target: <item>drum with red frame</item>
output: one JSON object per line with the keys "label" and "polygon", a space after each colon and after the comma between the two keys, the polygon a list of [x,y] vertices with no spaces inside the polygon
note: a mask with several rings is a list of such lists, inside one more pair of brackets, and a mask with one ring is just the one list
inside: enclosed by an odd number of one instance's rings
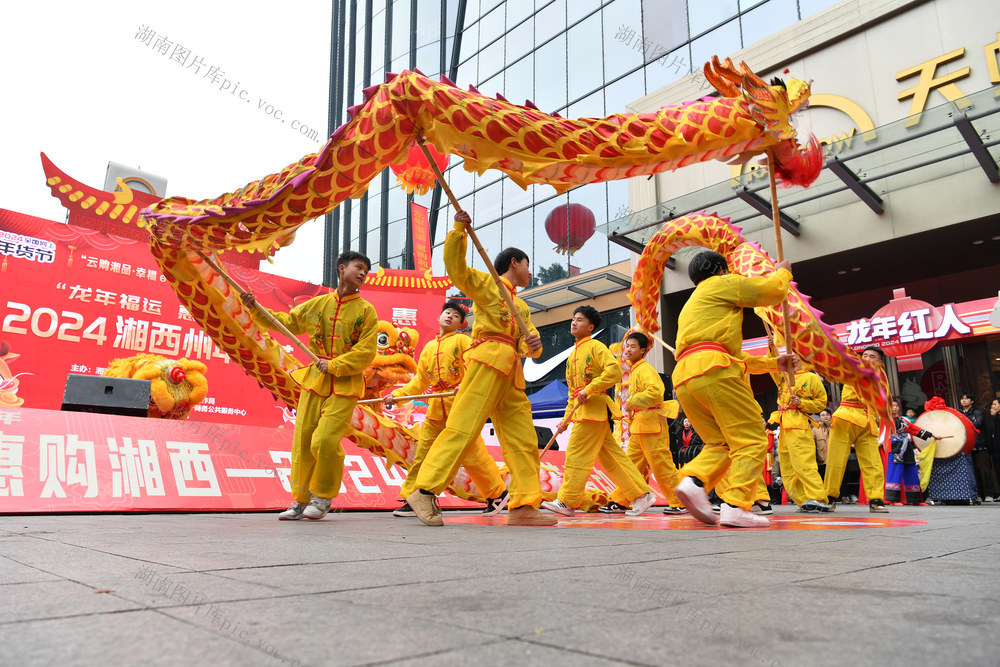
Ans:
{"label": "drum with red frame", "polygon": [[[943,407],[925,412],[916,418],[915,424],[938,438],[934,455],[936,459],[950,458],[961,453],[971,453],[975,444],[977,431],[969,419],[959,412],[951,408]],[[929,441],[913,436],[917,446],[922,449]]]}

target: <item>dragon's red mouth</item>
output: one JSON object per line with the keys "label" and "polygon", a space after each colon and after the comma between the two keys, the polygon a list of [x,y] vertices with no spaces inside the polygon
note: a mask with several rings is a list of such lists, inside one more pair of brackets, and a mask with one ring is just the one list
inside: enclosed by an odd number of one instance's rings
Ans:
{"label": "dragon's red mouth", "polygon": [[821,172],[824,164],[822,147],[819,141],[814,135],[810,135],[808,142],[803,147],[794,138],[780,142],[772,149],[775,162],[775,173],[779,187],[790,187],[795,186],[808,187],[817,179]]}

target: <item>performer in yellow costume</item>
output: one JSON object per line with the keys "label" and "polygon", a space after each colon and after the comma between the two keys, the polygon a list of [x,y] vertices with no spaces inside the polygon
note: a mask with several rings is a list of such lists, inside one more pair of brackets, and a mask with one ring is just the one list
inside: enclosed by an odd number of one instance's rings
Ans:
{"label": "performer in yellow costume", "polygon": [[[791,276],[787,261],[779,262],[773,275],[750,278],[728,273],[728,265],[724,257],[712,251],[703,251],[694,257],[689,267],[689,274],[696,288],[679,315],[676,351],[677,364],[672,375],[675,391],[685,414],[706,444],[698,456],[684,466],[676,494],[694,516],[705,523],[737,527],[766,527],[770,523],[767,518],[751,514],[755,487],[761,475],[766,451],[766,441],[760,407],[754,399],[749,383],[748,373],[761,373],[792,368],[798,359],[793,355],[778,357],[752,357],[742,351],[742,308],[779,304],[788,292]],[[719,517],[713,512],[704,488],[715,486],[728,471],[727,501],[722,504]]]}
{"label": "performer in yellow costume", "polygon": [[538,357],[542,350],[541,341],[530,320],[530,312],[526,304],[516,296],[516,288],[527,286],[531,278],[528,256],[514,247],[499,252],[494,264],[503,284],[529,328],[529,335],[523,336],[490,274],[472,269],[466,263],[467,241],[466,225],[472,222],[467,212],[459,211],[455,217],[455,228],[447,235],[444,247],[445,267],[454,285],[473,300],[473,342],[466,357],[466,373],[443,431],[431,446],[415,480],[417,490],[405,499],[426,525],[444,525],[435,498],[453,478],[456,466],[479,433],[488,418],[492,419],[511,477],[508,525],[551,526],[557,523],[556,518],[538,511],[542,496],[539,474],[539,456],[520,356]]}
{"label": "performer in yellow costume", "polygon": [[[363,372],[376,356],[378,319],[374,306],[360,297],[359,291],[370,268],[370,260],[361,253],[346,251],[337,258],[339,281],[336,291],[313,298],[286,313],[272,312],[275,318],[294,334],[309,333],[309,347],[321,360],[309,367],[301,383],[302,389],[296,413],[290,481],[294,503],[278,516],[279,520],[321,519],[328,513],[331,501],[339,492],[342,481],[345,453],[340,443],[350,430],[350,419],[357,402],[364,392]],[[253,294],[243,293],[242,299],[250,311],[255,313]],[[270,322],[256,313],[255,322],[262,328],[270,328]]]}
{"label": "performer in yellow costume", "polygon": [[[879,419],[860,402],[853,386],[844,384],[840,406],[834,413],[828,444],[825,484],[828,501],[833,508],[840,495],[840,489],[852,443],[855,450],[871,512],[881,513],[889,512],[884,503],[884,490],[885,474],[877,437],[879,430]],[[861,356],[863,362],[871,368],[882,370],[882,350],[873,346],[864,349]]]}
{"label": "performer in yellow costume", "polygon": [[779,462],[783,481],[791,500],[799,506],[801,512],[828,512],[832,508],[826,501],[827,495],[826,488],[818,470],[815,442],[813,436],[811,414],[819,413],[827,405],[827,393],[819,376],[810,371],[800,370],[794,375],[795,389],[790,393],[785,375],[773,374],[779,389],[778,410],[771,414],[770,422],[780,425],[778,448],[779,452]]}
{"label": "performer in yellow costume", "polygon": [[622,352],[623,358],[629,365],[628,385],[622,390],[621,399],[624,418],[628,423],[628,457],[643,476],[651,470],[669,505],[663,514],[687,514],[674,492],[681,478],[671,456],[669,434],[665,424],[665,408],[674,408],[673,417],[677,416],[675,401],[664,401],[664,384],[656,370],[645,360],[650,344],[648,337],[642,333],[632,332],[625,339]]}
{"label": "performer in yellow costume", "polygon": [[[608,420],[608,410],[617,419],[622,415],[606,392],[622,379],[622,372],[618,362],[604,344],[589,337],[601,321],[600,313],[591,306],[581,306],[575,310],[569,328],[576,341],[574,349],[567,360],[566,377],[570,398],[579,404],[572,413],[573,427],[567,447],[562,484],[556,500],[543,502],[541,507],[569,517],[582,505],[585,486],[596,461],[617,486],[612,497],[633,506],[626,514],[638,517],[656,501],[644,478],[615,441]],[[558,433],[563,432],[568,427],[561,423]]]}
{"label": "performer in yellow costume", "polygon": [[[443,393],[460,386],[466,370],[464,356],[472,341],[468,336],[456,331],[466,323],[466,312],[457,301],[445,301],[439,319],[439,334],[422,349],[416,372],[406,385],[393,391],[385,400],[386,407],[394,406],[394,397],[421,394],[426,392]],[[481,436],[477,436],[458,464],[465,468],[480,494],[488,499],[484,515],[491,516],[497,514],[506,507],[509,497],[495,461],[489,453]],[[417,451],[401,489],[401,495],[404,499],[414,492],[417,475],[431,445],[443,430],[454,403],[454,397],[430,398],[426,417],[420,429]],[[417,516],[407,503],[392,513],[396,516]]]}

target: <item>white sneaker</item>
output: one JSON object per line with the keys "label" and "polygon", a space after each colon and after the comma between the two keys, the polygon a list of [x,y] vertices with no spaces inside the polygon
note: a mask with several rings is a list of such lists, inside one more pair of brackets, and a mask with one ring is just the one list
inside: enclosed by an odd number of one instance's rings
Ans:
{"label": "white sneaker", "polygon": [[652,493],[647,492],[647,493],[635,499],[632,503],[632,508],[625,512],[626,516],[633,517],[641,516],[647,509],[652,506],[656,498]]}
{"label": "white sneaker", "polygon": [[726,503],[722,503],[720,513],[720,524],[724,526],[731,527],[765,528],[770,525],[770,521],[765,517],[757,515],[737,507],[730,506]]}
{"label": "white sneaker", "polygon": [[702,522],[711,525],[718,525],[720,519],[713,511],[707,495],[702,487],[697,484],[692,477],[685,477],[675,489],[675,493],[692,515]]}
{"label": "white sneaker", "polygon": [[991,496],[987,496],[984,498],[984,502],[994,502],[994,498]]}
{"label": "white sneaker", "polygon": [[296,501],[289,508],[278,515],[278,520],[297,520],[301,518],[307,505]]}
{"label": "white sneaker", "polygon": [[311,501],[302,514],[307,518],[313,520],[319,520],[325,517],[330,510],[331,498],[323,498],[313,495]]}
{"label": "white sneaker", "polygon": [[567,506],[560,500],[557,499],[552,501],[544,501],[541,503],[541,507],[555,513],[567,516],[574,516],[575,510]]}

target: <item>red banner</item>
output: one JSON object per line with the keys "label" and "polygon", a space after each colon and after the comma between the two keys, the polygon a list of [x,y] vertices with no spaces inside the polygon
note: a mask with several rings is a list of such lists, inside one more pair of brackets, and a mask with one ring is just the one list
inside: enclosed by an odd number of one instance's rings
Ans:
{"label": "red banner", "polygon": [[414,267],[416,271],[422,273],[431,269],[431,248],[428,209],[414,202],[411,202],[412,237],[414,257]]}
{"label": "red banner", "polygon": [[[210,421],[277,427],[287,421],[286,408],[265,391],[207,337],[179,303],[143,242],[0,209],[0,279],[5,288],[0,298],[0,352],[0,407],[60,408],[68,373],[101,375],[113,359],[145,352],[172,358],[184,357],[207,364],[208,397],[194,411]],[[381,319],[418,330],[421,345],[437,334],[437,319],[449,282],[418,283],[416,272],[383,272],[371,275],[362,295],[374,305]],[[262,305],[283,312],[330,289],[264,273],[244,267],[229,266],[231,274],[257,296]]]}

